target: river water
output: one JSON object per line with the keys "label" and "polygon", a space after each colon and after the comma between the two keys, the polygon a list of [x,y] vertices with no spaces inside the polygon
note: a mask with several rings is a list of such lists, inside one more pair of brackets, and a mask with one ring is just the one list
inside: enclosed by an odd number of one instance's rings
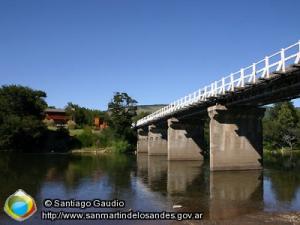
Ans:
{"label": "river water", "polygon": [[[216,220],[220,221],[237,217],[244,215],[265,212],[291,212],[300,210],[300,173],[296,171],[292,172],[280,171],[265,167],[263,171],[210,172],[208,163],[196,162],[167,161],[167,157],[141,155],[135,156],[115,155],[44,155],[38,154],[22,155],[0,154],[0,203],[2,208],[7,197],[19,189],[23,189],[36,200],[38,212],[22,224],[36,225],[41,224],[170,224],[170,221],[53,221],[41,221],[41,210],[50,210],[43,207],[43,199],[77,199],[81,200],[104,199],[110,200],[115,199],[123,200],[127,203],[123,211],[133,210],[149,211],[204,212],[204,220]],[[12,220],[1,209],[0,216],[0,225],[21,224]],[[173,209],[174,205],[182,207]]]}

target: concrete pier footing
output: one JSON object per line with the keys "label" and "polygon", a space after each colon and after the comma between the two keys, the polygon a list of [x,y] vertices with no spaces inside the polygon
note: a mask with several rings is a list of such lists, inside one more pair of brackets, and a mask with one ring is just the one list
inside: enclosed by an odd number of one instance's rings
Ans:
{"label": "concrete pier footing", "polygon": [[202,151],[203,140],[204,128],[203,124],[204,124],[203,120],[197,119],[180,120],[175,117],[168,119],[168,160],[203,160]]}
{"label": "concrete pier footing", "polygon": [[262,152],[263,148],[262,141],[262,122],[261,122],[265,109],[251,106],[243,106],[235,107],[231,109],[221,105],[217,105],[208,108],[208,112],[210,119],[210,170],[214,171],[217,170],[237,170],[262,169]]}
{"label": "concrete pier footing", "polygon": [[167,124],[165,123],[161,124],[155,124],[149,125],[148,130],[149,130],[148,135],[148,155],[167,155],[168,153],[167,144],[168,146],[167,135]]}

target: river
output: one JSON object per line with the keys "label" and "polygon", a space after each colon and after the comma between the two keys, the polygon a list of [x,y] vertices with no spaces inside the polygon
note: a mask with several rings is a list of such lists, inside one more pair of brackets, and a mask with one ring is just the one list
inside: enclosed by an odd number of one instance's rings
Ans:
{"label": "river", "polygon": [[[19,189],[23,189],[35,199],[39,211],[22,224],[36,225],[41,224],[171,224],[171,221],[41,221],[41,210],[50,210],[43,206],[44,199],[77,199],[81,200],[104,199],[110,200],[115,199],[124,200],[126,204],[122,211],[134,210],[147,211],[203,212],[204,221],[223,221],[246,215],[254,215],[262,213],[271,213],[294,212],[300,210],[300,173],[296,171],[280,171],[270,168],[266,168],[262,171],[243,171],[209,172],[209,164],[196,161],[183,162],[179,161],[169,161],[163,156],[149,156],[141,154],[137,156],[113,155],[72,155],[12,154],[2,153],[0,157],[0,202],[2,207],[7,197]],[[21,224],[9,218],[1,209],[0,220],[0,225]],[[108,211],[113,209],[102,209]],[[77,210],[82,212],[86,210]],[[173,208],[174,204],[177,208]]]}

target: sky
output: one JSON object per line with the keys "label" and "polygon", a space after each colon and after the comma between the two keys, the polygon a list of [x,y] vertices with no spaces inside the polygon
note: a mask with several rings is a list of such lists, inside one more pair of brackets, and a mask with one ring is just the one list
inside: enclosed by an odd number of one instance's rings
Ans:
{"label": "sky", "polygon": [[109,0],[0,0],[0,85],[18,84],[45,91],[47,95],[46,101],[50,105],[61,108],[70,102],[86,107],[103,110],[107,109],[107,104],[112,98],[114,92],[126,92],[141,104],[151,104],[168,103],[175,100],[243,67],[247,66],[260,59],[294,43],[300,39],[299,14],[300,0],[248,0],[229,0]]}

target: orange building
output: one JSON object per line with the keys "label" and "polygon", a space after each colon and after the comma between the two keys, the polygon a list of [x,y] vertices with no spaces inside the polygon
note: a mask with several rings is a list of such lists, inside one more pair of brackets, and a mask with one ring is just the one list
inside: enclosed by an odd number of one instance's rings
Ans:
{"label": "orange building", "polygon": [[96,128],[96,129],[100,129],[101,130],[107,128],[108,128],[108,126],[107,122],[103,121],[100,117],[95,117],[94,120],[94,124]]}

